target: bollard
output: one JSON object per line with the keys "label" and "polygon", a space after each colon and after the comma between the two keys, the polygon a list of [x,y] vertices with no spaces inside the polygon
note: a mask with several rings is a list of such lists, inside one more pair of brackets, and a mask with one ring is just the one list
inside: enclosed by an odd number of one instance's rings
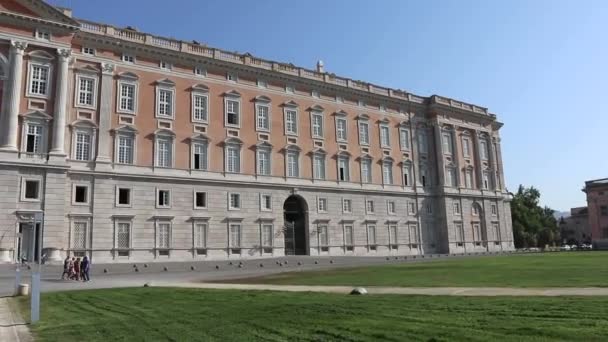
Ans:
{"label": "bollard", "polygon": [[17,294],[19,296],[28,296],[29,294],[29,288],[30,288],[29,284],[18,284],[17,291],[16,295]]}
{"label": "bollard", "polygon": [[21,271],[19,266],[17,266],[15,270],[15,294],[18,294],[19,292],[19,288],[21,280]]}

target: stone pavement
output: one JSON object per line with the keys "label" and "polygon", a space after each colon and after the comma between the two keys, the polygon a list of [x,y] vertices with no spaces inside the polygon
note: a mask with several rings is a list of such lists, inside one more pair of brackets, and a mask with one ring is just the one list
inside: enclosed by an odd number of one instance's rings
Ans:
{"label": "stone pavement", "polygon": [[12,306],[15,304],[8,301],[13,300],[7,297],[2,297],[0,300],[0,341],[5,342],[28,342],[33,340],[25,321],[21,318],[16,309]]}
{"label": "stone pavement", "polygon": [[[373,287],[366,287],[369,294],[390,294],[413,295],[450,296],[608,296],[608,288],[599,288],[595,287],[585,288],[516,288],[494,287]],[[273,291],[302,292],[316,292],[348,294],[355,286],[320,286],[252,284],[208,283],[198,283],[186,282],[182,283],[172,282],[152,282],[148,285],[155,287],[178,287],[185,288],[218,289],[254,290]]]}

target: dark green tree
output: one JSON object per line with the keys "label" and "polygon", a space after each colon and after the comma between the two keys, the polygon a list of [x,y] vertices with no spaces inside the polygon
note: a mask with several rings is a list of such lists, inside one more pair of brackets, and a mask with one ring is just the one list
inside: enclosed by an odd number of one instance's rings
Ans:
{"label": "dark green tree", "polygon": [[543,247],[547,245],[553,246],[559,244],[560,236],[557,221],[553,216],[554,210],[547,207],[541,207],[539,203],[540,193],[536,188],[532,187],[527,188],[520,184],[517,194],[513,194],[513,199],[511,203],[512,216],[514,240],[516,248],[532,247]]}

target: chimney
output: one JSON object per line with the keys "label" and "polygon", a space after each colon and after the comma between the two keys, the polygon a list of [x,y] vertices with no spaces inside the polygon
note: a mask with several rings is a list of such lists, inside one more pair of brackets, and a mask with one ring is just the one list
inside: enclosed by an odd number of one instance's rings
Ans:
{"label": "chimney", "polygon": [[317,63],[317,72],[322,73],[324,73],[324,64],[322,60],[319,60]]}
{"label": "chimney", "polygon": [[66,16],[72,18],[72,9],[68,8],[67,8],[56,6],[56,8]]}

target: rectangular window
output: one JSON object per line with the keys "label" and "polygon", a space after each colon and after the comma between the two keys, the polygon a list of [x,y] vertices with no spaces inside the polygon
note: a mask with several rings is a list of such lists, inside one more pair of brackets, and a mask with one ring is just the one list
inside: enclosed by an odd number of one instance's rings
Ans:
{"label": "rectangular window", "polygon": [[347,123],[346,119],[342,118],[337,118],[336,121],[336,131],[337,141],[347,141]]}
{"label": "rectangular window", "polygon": [[130,241],[131,241],[130,237],[130,233],[131,223],[122,222],[117,224],[116,243],[117,250],[118,249],[129,249],[130,247]]}
{"label": "rectangular window", "polygon": [[428,145],[427,136],[426,132],[422,131],[419,131],[418,133],[418,137],[419,153],[423,154],[427,154],[428,152]]}
{"label": "rectangular window", "polygon": [[408,202],[407,207],[408,205],[408,214],[411,215],[415,215],[416,211],[416,204],[413,202]]}
{"label": "rectangular window", "polygon": [[262,224],[262,235],[261,239],[262,243],[262,247],[272,247],[273,245],[273,225],[271,224]]}
{"label": "rectangular window", "polygon": [[77,104],[83,106],[94,106],[95,84],[96,80],[93,78],[78,76],[79,83],[78,85],[77,100]]}
{"label": "rectangular window", "polygon": [[207,155],[208,151],[208,144],[205,142],[198,142],[193,144],[193,156],[192,165],[193,169],[198,170],[208,170],[208,159]]}
{"label": "rectangular window", "polygon": [[40,29],[36,29],[36,37],[37,39],[46,40],[50,40],[51,35],[49,31],[48,30]]}
{"label": "rectangular window", "polygon": [[404,186],[408,186],[412,185],[411,182],[411,166],[407,164],[406,163],[403,167],[403,182]]}
{"label": "rectangular window", "polygon": [[426,212],[429,216],[430,215],[433,213],[433,208],[432,203],[427,203],[426,206]]}
{"label": "rectangular window", "polygon": [[158,223],[158,246],[156,246],[160,249],[169,249],[170,247],[171,225],[170,223]]}
{"label": "rectangular window", "polygon": [[447,154],[451,155],[452,153],[452,143],[451,134],[447,132],[446,132],[442,134],[442,149],[444,154]]}
{"label": "rectangular window", "polygon": [[373,246],[377,245],[376,240],[376,226],[374,225],[368,225],[367,227],[367,231],[368,245]]}
{"label": "rectangular window", "polygon": [[608,216],[608,206],[603,205],[601,206],[600,207],[600,212],[601,216]]}
{"label": "rectangular window", "polygon": [[362,183],[371,183],[372,181],[371,166],[371,160],[367,159],[362,159],[361,162],[361,179]]}
{"label": "rectangular window", "polygon": [[239,224],[231,223],[229,226],[229,231],[230,237],[229,241],[231,249],[232,248],[240,248],[241,246],[241,225]]}
{"label": "rectangular window", "polygon": [[82,53],[85,55],[94,56],[95,54],[95,49],[90,47],[83,47],[82,49]]}
{"label": "rectangular window", "polygon": [[321,212],[327,212],[328,208],[327,203],[327,199],[325,198],[318,198],[318,211]]}
{"label": "rectangular window", "polygon": [[133,55],[127,54],[123,54],[122,57],[122,61],[128,63],[134,63],[135,61],[135,56]]}
{"label": "rectangular window", "polygon": [[458,185],[457,184],[455,170],[453,167],[447,167],[446,170],[446,174],[445,185],[450,187],[454,187]]}
{"label": "rectangular window", "polygon": [[201,94],[192,94],[192,109],[193,107],[192,117],[193,121],[198,122],[208,122],[208,96]]}
{"label": "rectangular window", "polygon": [[194,68],[194,74],[198,76],[206,76],[206,69],[197,66],[197,67]]}
{"label": "rectangular window", "polygon": [[494,234],[494,237],[495,241],[501,241],[501,235],[499,225],[498,223],[492,223],[492,230]]}
{"label": "rectangular window", "polygon": [[270,150],[266,149],[258,149],[257,154],[257,161],[258,163],[257,167],[257,171],[259,175],[270,175],[271,173],[271,167],[270,162],[271,154]]}
{"label": "rectangular window", "polygon": [[173,116],[173,97],[174,93],[173,90],[159,88],[158,93],[157,116],[161,117],[165,117],[172,118]]}
{"label": "rectangular window", "polygon": [[392,169],[392,163],[390,162],[383,162],[383,183],[387,185],[389,185],[393,184]]}
{"label": "rectangular window", "polygon": [[164,70],[171,70],[172,68],[172,64],[165,61],[160,61],[159,63],[159,67]]}
{"label": "rectangular window", "polygon": [[409,232],[410,244],[417,245],[419,240],[418,235],[417,225],[415,224],[411,224],[409,227]]}
{"label": "rectangular window", "polygon": [[472,228],[474,236],[474,241],[482,241],[481,227],[480,223],[472,223]]}
{"label": "rectangular window", "polygon": [[117,206],[130,206],[131,204],[131,189],[129,188],[118,188],[117,191]]}
{"label": "rectangular window", "polygon": [[352,213],[352,200],[348,199],[343,199],[343,212],[346,213]]}
{"label": "rectangular window", "polygon": [[238,78],[236,74],[232,73],[227,73],[226,78],[229,81],[233,82],[237,82],[238,80]]}
{"label": "rectangular window", "polygon": [[371,214],[373,214],[375,211],[375,204],[373,200],[366,200],[366,213]]}
{"label": "rectangular window", "polygon": [[287,177],[299,177],[299,156],[298,152],[294,151],[288,151],[287,154]]}
{"label": "rectangular window", "polygon": [[467,169],[465,172],[465,186],[470,189],[473,188],[473,173],[471,169]]}
{"label": "rectangular window", "polygon": [[492,204],[491,207],[491,214],[494,216],[498,215],[497,214],[497,208],[496,204]]}
{"label": "rectangular window", "polygon": [[30,71],[30,82],[29,86],[30,94],[33,95],[42,96],[46,97],[48,95],[49,81],[49,75],[50,71],[49,67],[41,65],[32,64]]}
{"label": "rectangular window", "polygon": [[298,133],[297,116],[297,111],[295,110],[286,109],[285,112],[285,133],[288,135],[297,135]]}
{"label": "rectangular window", "polygon": [[194,204],[195,209],[203,209],[207,208],[207,193],[205,192],[196,191],[194,194]]}
{"label": "rectangular window", "polygon": [[400,145],[402,150],[409,150],[410,148],[409,134],[409,130],[401,128],[400,131]]}
{"label": "rectangular window", "polygon": [[120,82],[119,85],[119,100],[118,98],[119,106],[119,112],[135,113],[136,85],[132,83],[128,83]]}
{"label": "rectangular window", "polygon": [[463,224],[461,223],[455,223],[455,228],[456,242],[462,243],[463,241],[464,243],[464,233]]}
{"label": "rectangular window", "polygon": [[312,137],[315,138],[323,138],[323,115],[318,113],[313,113],[312,116]]}
{"label": "rectangular window", "polygon": [[171,138],[158,137],[157,140],[156,163],[156,167],[172,167],[173,141]]}
{"label": "rectangular window", "polygon": [[225,104],[226,108],[226,125],[229,126],[234,126],[239,127],[240,125],[240,101],[233,100],[229,100],[227,99]]}
{"label": "rectangular window", "polygon": [[388,201],[387,204],[387,208],[388,214],[392,214],[390,215],[396,214],[396,203],[393,201]]}
{"label": "rectangular window", "polygon": [[42,152],[42,126],[38,125],[31,124],[27,124],[26,150],[26,152],[38,154]]}
{"label": "rectangular window", "polygon": [[83,132],[76,132],[75,143],[76,143],[75,148],[75,159],[81,161],[89,161],[91,156],[90,154],[91,148],[91,138],[90,134]]}
{"label": "rectangular window", "polygon": [[232,173],[239,173],[240,171],[240,148],[239,146],[231,145],[227,145],[226,148],[226,161],[227,159],[226,167],[226,171]]}
{"label": "rectangular window", "polygon": [[362,145],[369,145],[369,123],[366,121],[359,121],[358,125],[359,127],[359,143]]}
{"label": "rectangular window", "polygon": [[346,246],[354,246],[354,232],[353,225],[345,225],[344,228],[344,242]]}
{"label": "rectangular window", "polygon": [[157,207],[162,208],[167,208],[171,206],[170,190],[158,190],[157,193]]}
{"label": "rectangular window", "polygon": [[329,244],[328,229],[327,225],[320,225],[318,226],[319,242],[320,246],[328,246]]}
{"label": "rectangular window", "polygon": [[74,203],[80,204],[84,204],[88,203],[88,186],[78,185],[77,184],[74,188]]}
{"label": "rectangular window", "polygon": [[390,245],[397,245],[398,243],[398,227],[396,224],[392,224],[388,226],[389,230],[389,241]]}
{"label": "rectangular window", "polygon": [[485,140],[481,140],[479,143],[480,149],[481,160],[489,160],[488,151],[487,141]]}
{"label": "rectangular window", "polygon": [[270,129],[270,107],[265,105],[256,104],[256,126],[257,130],[265,131],[269,131]]}
{"label": "rectangular window", "polygon": [[470,157],[470,142],[469,138],[463,137],[462,142],[463,156],[466,158]]}
{"label": "rectangular window", "polygon": [[272,196],[269,194],[261,194],[260,197],[260,209],[263,211],[271,211],[272,209]]}
{"label": "rectangular window", "polygon": [[490,177],[488,172],[483,172],[483,189],[487,189],[486,190],[490,189]]}
{"label": "rectangular window", "polygon": [[229,209],[232,210],[239,210],[241,207],[241,201],[240,194],[236,193],[230,193],[229,196]]}
{"label": "rectangular window", "polygon": [[73,222],[73,226],[72,249],[75,250],[85,250],[87,247],[87,234],[88,222],[81,221]]}
{"label": "rectangular window", "polygon": [[380,128],[380,133],[381,147],[390,147],[390,143],[389,128],[387,125],[381,125]]}
{"label": "rectangular window", "polygon": [[461,212],[460,203],[455,202],[454,204],[453,202],[453,210],[454,214],[459,215],[461,215]]}
{"label": "rectangular window", "polygon": [[324,180],[325,178],[325,156],[323,155],[315,154],[314,157],[314,177],[315,179]]}
{"label": "rectangular window", "polygon": [[195,223],[195,230],[194,247],[199,249],[203,249],[206,248],[207,234],[207,224],[205,223]]}
{"label": "rectangular window", "polygon": [[129,136],[118,136],[118,164],[133,164],[134,160],[134,138]]}
{"label": "rectangular window", "polygon": [[338,177],[340,181],[349,181],[350,179],[349,164],[349,159],[346,157],[339,157],[338,160]]}

